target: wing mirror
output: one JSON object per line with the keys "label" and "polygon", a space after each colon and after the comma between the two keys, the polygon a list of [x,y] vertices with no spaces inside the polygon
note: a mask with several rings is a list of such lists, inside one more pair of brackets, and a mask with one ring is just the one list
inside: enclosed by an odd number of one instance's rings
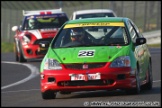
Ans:
{"label": "wing mirror", "polygon": [[142,37],[138,38],[136,40],[136,45],[139,45],[147,43],[146,42],[146,38]]}
{"label": "wing mirror", "polygon": [[12,31],[17,31],[18,30],[18,26],[13,26],[12,29]]}

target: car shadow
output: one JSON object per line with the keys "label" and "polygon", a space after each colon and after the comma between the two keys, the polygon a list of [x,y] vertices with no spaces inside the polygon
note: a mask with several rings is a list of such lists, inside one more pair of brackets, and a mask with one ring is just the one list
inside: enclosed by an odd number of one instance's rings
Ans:
{"label": "car shadow", "polygon": [[[117,90],[109,91],[105,90],[102,90],[98,91],[86,91],[78,92],[74,92],[70,94],[59,94],[58,92],[56,99],[76,98],[86,98],[101,97],[107,97],[122,96],[135,96],[138,94],[128,94],[123,90]],[[161,87],[153,87],[152,90],[141,90],[141,91],[138,95],[138,96],[141,95],[156,94],[161,94]]]}
{"label": "car shadow", "polygon": [[92,98],[97,97],[95,98],[100,97],[104,97],[119,96],[125,95],[127,94],[123,91],[119,91],[121,90],[117,91],[117,90],[112,91],[108,91],[104,90],[106,91],[91,91],[79,92],[75,92],[70,95],[64,95],[60,94],[62,95],[57,95],[57,99],[64,99],[68,98],[66,99],[70,98],[68,99],[73,98]]}
{"label": "car shadow", "polygon": [[28,63],[33,62],[42,62],[43,59],[42,58],[40,59],[35,59],[27,60]]}

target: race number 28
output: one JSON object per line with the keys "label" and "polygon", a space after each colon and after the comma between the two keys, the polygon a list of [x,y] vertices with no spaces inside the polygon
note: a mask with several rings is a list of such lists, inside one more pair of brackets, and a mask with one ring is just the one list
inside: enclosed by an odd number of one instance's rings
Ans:
{"label": "race number 28", "polygon": [[78,57],[93,57],[95,53],[95,50],[80,50],[78,54]]}

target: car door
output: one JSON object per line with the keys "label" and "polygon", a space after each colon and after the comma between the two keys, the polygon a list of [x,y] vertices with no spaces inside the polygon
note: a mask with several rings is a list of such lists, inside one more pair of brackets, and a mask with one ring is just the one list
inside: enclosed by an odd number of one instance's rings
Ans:
{"label": "car door", "polygon": [[[146,72],[148,68],[149,63],[148,65],[149,61],[149,59],[150,55],[148,47],[146,43],[141,45],[143,46],[142,47],[144,51],[143,53],[144,61],[143,69],[144,73],[142,74],[146,75]],[[142,32],[141,34],[137,26],[132,22],[133,25],[135,30],[136,30],[139,37],[144,38],[142,34]]]}
{"label": "car door", "polygon": [[[135,52],[134,52],[136,55],[137,59],[139,62],[140,74],[139,72],[140,76],[140,79],[141,81],[145,79],[146,72],[145,74],[146,70],[146,64],[144,63],[147,63],[146,58],[145,49],[144,48],[144,44],[140,45],[135,45]],[[141,34],[140,36],[139,31],[134,23],[130,20],[129,22],[130,24],[130,28],[131,38],[134,43],[135,43],[137,38],[141,37]]]}

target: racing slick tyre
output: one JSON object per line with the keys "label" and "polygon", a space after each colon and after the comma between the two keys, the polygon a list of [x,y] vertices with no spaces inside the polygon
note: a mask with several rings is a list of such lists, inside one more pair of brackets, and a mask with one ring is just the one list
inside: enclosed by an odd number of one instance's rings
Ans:
{"label": "racing slick tyre", "polygon": [[19,42],[19,48],[20,52],[18,53],[20,53],[19,58],[19,62],[27,62],[27,61],[24,57],[21,45]]}
{"label": "racing slick tyre", "polygon": [[148,71],[147,76],[148,74],[147,78],[148,76],[148,81],[144,86],[143,84],[142,89],[147,90],[151,90],[152,88],[153,82],[152,69],[151,62],[149,62]]}
{"label": "racing slick tyre", "polygon": [[58,93],[63,94],[71,94],[71,92],[67,91],[61,91]]}
{"label": "racing slick tyre", "polygon": [[45,91],[47,92],[42,92],[42,98],[45,99],[55,99],[56,97],[56,92],[54,91]]}
{"label": "racing slick tyre", "polygon": [[140,80],[139,75],[139,68],[137,68],[136,71],[136,87],[132,89],[127,89],[126,92],[128,94],[139,94],[141,90]]}

